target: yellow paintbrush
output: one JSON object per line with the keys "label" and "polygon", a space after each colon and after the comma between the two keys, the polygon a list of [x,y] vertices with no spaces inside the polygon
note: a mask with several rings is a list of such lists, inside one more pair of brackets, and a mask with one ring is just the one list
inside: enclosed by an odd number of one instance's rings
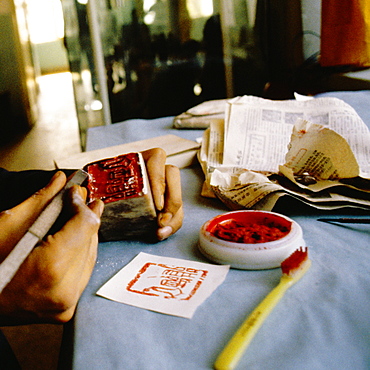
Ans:
{"label": "yellow paintbrush", "polygon": [[281,263],[282,275],[279,283],[254,310],[248,318],[243,323],[228,343],[217,359],[214,366],[215,370],[233,370],[241,358],[245,350],[264,321],[275,306],[283,296],[287,289],[297,282],[306,272],[310,268],[311,262],[308,258],[308,252],[307,248],[301,248],[297,250]]}

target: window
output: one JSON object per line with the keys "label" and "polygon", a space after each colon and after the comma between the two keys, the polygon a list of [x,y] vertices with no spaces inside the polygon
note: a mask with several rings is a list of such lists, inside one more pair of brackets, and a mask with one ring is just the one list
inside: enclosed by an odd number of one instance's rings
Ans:
{"label": "window", "polygon": [[28,24],[31,41],[32,43],[39,44],[54,41],[64,37],[64,24],[61,4],[60,0],[25,0],[24,3],[27,8],[27,12]]}

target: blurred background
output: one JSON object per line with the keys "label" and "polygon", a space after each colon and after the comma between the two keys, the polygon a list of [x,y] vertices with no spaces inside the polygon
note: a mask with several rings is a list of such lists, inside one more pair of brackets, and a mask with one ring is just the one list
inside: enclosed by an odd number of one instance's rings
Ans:
{"label": "blurred background", "polygon": [[[309,74],[317,63],[320,48],[321,0],[231,0],[42,0],[0,0],[0,49],[0,87],[2,116],[19,122],[11,126],[17,128],[25,122],[29,126],[35,122],[38,112],[38,76],[69,71],[71,75],[82,149],[84,149],[86,131],[91,126],[114,123],[132,118],[151,118],[176,115],[203,101],[247,94],[280,98],[291,97],[294,90],[308,89],[306,81],[310,80],[309,90],[319,90]],[[274,92],[271,86],[280,86]]]}

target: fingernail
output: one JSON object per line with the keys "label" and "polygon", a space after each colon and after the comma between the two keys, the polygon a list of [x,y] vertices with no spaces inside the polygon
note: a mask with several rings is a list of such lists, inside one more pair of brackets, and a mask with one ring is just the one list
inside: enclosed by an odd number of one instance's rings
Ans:
{"label": "fingernail", "polygon": [[165,227],[158,229],[158,234],[157,232],[158,238],[159,240],[163,240],[167,238],[171,235],[172,235],[173,230],[171,226],[165,226]]}
{"label": "fingernail", "polygon": [[54,174],[51,179],[50,182],[56,181],[58,179],[63,175],[63,172],[62,171],[58,171],[55,173]]}
{"label": "fingernail", "polygon": [[163,209],[164,205],[164,195],[162,195],[159,201],[158,210],[161,211]]}
{"label": "fingernail", "polygon": [[79,186],[78,185],[78,189],[79,195],[82,197],[80,198],[85,198],[86,194],[85,189]]}
{"label": "fingernail", "polygon": [[99,208],[100,216],[101,216],[104,210],[104,202],[101,200],[99,200]]}
{"label": "fingernail", "polygon": [[82,191],[80,187],[76,185],[73,185],[71,189],[72,195],[74,201],[83,201],[83,195]]}

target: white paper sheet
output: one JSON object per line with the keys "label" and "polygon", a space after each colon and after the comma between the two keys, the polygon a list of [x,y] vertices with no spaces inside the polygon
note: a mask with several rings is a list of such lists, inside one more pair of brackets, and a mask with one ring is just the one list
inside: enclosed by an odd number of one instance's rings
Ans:
{"label": "white paper sheet", "polygon": [[140,252],[131,262],[122,269],[97,291],[97,295],[119,302],[138,307],[162,313],[187,318],[191,318],[199,305],[203,303],[224,280],[229,270],[229,265],[215,265],[186,260],[152,255]]}

